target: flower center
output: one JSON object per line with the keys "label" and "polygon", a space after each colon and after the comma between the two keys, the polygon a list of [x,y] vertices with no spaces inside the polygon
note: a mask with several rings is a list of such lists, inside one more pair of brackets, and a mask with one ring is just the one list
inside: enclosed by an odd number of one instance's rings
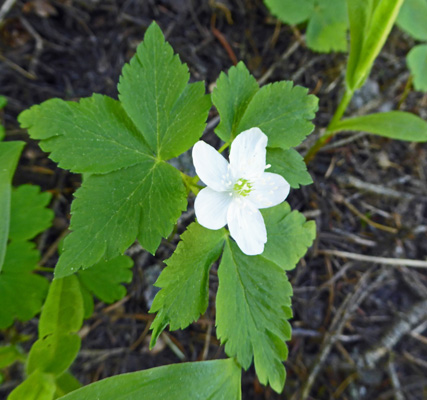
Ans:
{"label": "flower center", "polygon": [[234,185],[233,190],[235,193],[241,196],[247,196],[251,192],[252,186],[251,182],[245,179],[239,179]]}

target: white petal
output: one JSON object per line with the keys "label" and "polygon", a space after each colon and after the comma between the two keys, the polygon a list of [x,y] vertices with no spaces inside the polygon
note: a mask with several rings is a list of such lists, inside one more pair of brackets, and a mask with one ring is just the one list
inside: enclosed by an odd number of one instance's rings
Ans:
{"label": "white petal", "polygon": [[208,186],[217,191],[222,191],[227,189],[227,183],[229,172],[229,165],[225,158],[216,150],[211,146],[203,141],[199,141],[194,145],[192,153],[193,161],[197,174],[202,181]]}
{"label": "white petal", "polygon": [[216,192],[208,187],[201,190],[197,195],[194,206],[197,219],[199,224],[209,229],[216,230],[225,226],[227,221],[227,212],[232,200],[232,198],[228,192]]}
{"label": "white petal", "polygon": [[260,178],[253,181],[251,191],[247,197],[257,208],[266,208],[274,206],[284,201],[288,195],[290,190],[290,185],[282,176],[274,173],[264,173]]}
{"label": "white petal", "polygon": [[266,149],[268,138],[260,129],[255,127],[240,133],[232,143],[230,153],[230,164],[233,175],[235,179],[245,178],[248,179],[258,176],[263,173],[266,165]]}
{"label": "white petal", "polygon": [[228,208],[227,221],[231,236],[237,243],[242,252],[248,255],[254,255],[261,254],[264,249],[264,245],[267,240],[267,235],[264,221],[260,211],[249,202],[241,199],[235,199]]}

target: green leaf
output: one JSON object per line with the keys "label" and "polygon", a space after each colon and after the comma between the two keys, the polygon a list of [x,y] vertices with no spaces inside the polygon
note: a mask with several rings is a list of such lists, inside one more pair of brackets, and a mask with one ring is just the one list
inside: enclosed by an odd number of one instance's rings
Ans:
{"label": "green leaf", "polygon": [[0,314],[0,329],[4,329],[12,324],[15,318],[25,322],[35,316],[40,310],[47,292],[48,284],[47,280],[43,277],[33,273],[39,260],[39,252],[34,248],[34,244],[29,242],[13,242],[8,245],[4,262],[3,269],[0,274],[0,303],[2,306]]}
{"label": "green leaf", "polygon": [[169,323],[171,330],[182,329],[186,327],[206,311],[208,305],[209,289],[209,272],[210,268],[220,255],[225,237],[225,229],[215,230],[208,230],[194,221],[183,234],[177,248],[172,257],[164,262],[168,265],[162,272],[155,285],[162,288],[154,300],[150,312],[159,312],[151,325],[153,332],[150,346],[153,347],[158,337]]}
{"label": "green leaf", "polygon": [[59,167],[78,173],[105,173],[132,166],[141,162],[145,162],[151,155],[143,138],[124,111],[120,103],[106,96],[95,94],[92,97],[81,99],[79,103],[73,102],[68,102],[58,99],[51,99],[39,105],[34,106],[20,114],[18,118],[22,128],[27,128],[31,138],[41,140],[40,147],[47,152],[51,152],[49,157],[58,163]]}
{"label": "green leaf", "polygon": [[225,142],[229,141],[237,135],[236,129],[251,100],[259,88],[258,84],[255,79],[250,73],[243,62],[239,62],[237,66],[229,68],[228,75],[222,72],[217,81],[217,85],[212,94],[212,100],[220,115],[220,123],[214,132]]}
{"label": "green leaf", "polygon": [[70,276],[62,279],[54,279],[51,284],[49,290],[40,318],[39,325],[39,338],[44,338],[49,335],[57,333],[75,333],[81,328],[83,321],[83,300],[81,292],[80,285],[76,276]]}
{"label": "green leaf", "polygon": [[1,124],[0,127],[0,141],[2,141],[4,139],[5,135],[5,129]]}
{"label": "green leaf", "polygon": [[64,242],[64,250],[55,269],[55,277],[61,277],[72,274],[81,268],[87,268],[93,266],[103,258],[108,260],[116,257],[121,254],[134,242],[137,237],[143,247],[154,253],[160,243],[162,237],[167,237],[171,232],[176,221],[186,207],[186,190],[178,170],[167,163],[160,161],[149,160],[138,165],[104,175],[92,175],[85,179],[82,186],[76,193],[71,209],[72,216],[70,228],[72,232],[67,236]]}
{"label": "green leaf", "polygon": [[378,113],[357,117],[345,119],[334,125],[333,131],[363,131],[385,137],[394,139],[418,142],[427,142],[427,122],[415,115],[408,112],[396,111],[389,111],[391,112]]}
{"label": "green leaf", "polygon": [[185,400],[191,399],[196,400],[241,400],[241,394],[240,382],[241,376],[240,368],[232,359],[185,363],[164,366],[116,376],[99,381],[84,387],[61,398],[61,400],[92,400],[96,399],[109,400],[151,400],[162,399]]}
{"label": "green leaf", "polygon": [[7,98],[4,96],[0,95],[0,110],[4,108],[7,104]]}
{"label": "green leaf", "polygon": [[[361,88],[369,75],[372,66],[376,58],[384,44],[398,15],[403,0],[384,0],[380,1],[368,0],[347,0],[349,11],[351,46],[346,78],[347,87],[352,91]],[[354,42],[359,41],[359,43]]]}
{"label": "green leaf", "polygon": [[413,81],[415,89],[419,91],[427,92],[427,44],[422,45],[418,45],[411,49],[407,56],[407,63],[413,77]]}
{"label": "green leaf", "polygon": [[312,244],[316,235],[316,228],[314,220],[307,222],[304,216],[297,211],[292,211],[288,203],[285,202],[271,208],[263,209],[262,212],[266,226],[268,239],[262,257],[272,261],[285,270],[290,270],[294,269],[299,260],[304,256],[308,249]]}
{"label": "green leaf", "polygon": [[348,23],[346,2],[343,0],[317,0],[308,25],[306,34],[307,46],[312,50],[325,53],[333,51],[347,51],[347,35]]}
{"label": "green leaf", "polygon": [[259,127],[268,137],[268,147],[280,147],[286,150],[301,143],[309,133],[311,133],[315,126],[309,121],[313,119],[318,108],[318,100],[316,96],[312,95],[307,95],[308,89],[298,86],[293,86],[293,83],[289,81],[282,81],[264,86],[254,95],[247,108],[236,130],[237,134],[253,127]]}
{"label": "green leaf", "polygon": [[80,282],[81,283],[80,288],[82,293],[84,309],[84,319],[86,319],[90,318],[94,311],[94,301],[92,293]]}
{"label": "green leaf", "polygon": [[209,97],[205,95],[205,88],[202,82],[188,84],[189,74],[187,66],[181,63],[179,57],[173,53],[173,49],[165,40],[161,30],[154,21],[146,31],[144,41],[138,46],[136,55],[132,58],[129,64],[124,66],[118,87],[120,100],[127,113],[140,130],[152,151],[156,153],[160,159],[166,160],[178,156],[190,148],[202,135],[211,103]]}
{"label": "green leaf", "polygon": [[1,273],[5,257],[10,225],[11,190],[11,186],[12,178],[18,162],[21,153],[25,143],[20,141],[10,142],[0,143],[0,163],[1,167],[0,172],[0,247],[0,271]]}
{"label": "green leaf", "polygon": [[80,388],[82,386],[78,380],[70,373],[66,372],[60,376],[56,378],[56,390],[54,398],[56,399],[61,397]]}
{"label": "green leaf", "polygon": [[286,374],[282,361],[287,358],[287,347],[284,341],[291,339],[291,326],[287,320],[292,316],[290,296],[292,295],[292,288],[283,270],[275,264],[260,256],[245,256],[234,242],[227,240],[218,272],[219,286],[216,301],[216,317],[217,335],[225,346],[225,350],[228,355],[235,357],[241,366],[246,369],[250,366],[253,357],[257,375],[261,383],[265,384],[269,383],[276,392],[281,392],[284,385]]}
{"label": "green leaf", "polygon": [[6,368],[7,367],[18,361],[24,361],[25,357],[20,350],[16,345],[9,345],[5,346],[0,346],[0,369]]}
{"label": "green leaf", "polygon": [[405,0],[402,6],[396,21],[398,26],[409,34],[414,38],[418,40],[427,40],[427,0]]}
{"label": "green leaf", "polygon": [[42,338],[38,339],[31,348],[28,358],[26,373],[30,374],[37,370],[59,376],[67,370],[76,358],[81,346],[81,339],[76,333],[63,333],[57,332]]}
{"label": "green leaf", "polygon": [[65,372],[73,362],[79,351],[81,343],[81,338],[75,333],[81,328],[83,321],[84,308],[82,295],[79,282],[76,276],[71,276],[61,279],[55,279],[51,284],[48,295],[41,314],[39,324],[39,339],[33,345],[29,354],[27,366],[27,373],[29,374],[38,369],[44,372],[53,374],[58,377]]}
{"label": "green leaf", "polygon": [[277,17],[282,21],[288,24],[295,25],[305,21],[310,18],[314,10],[315,6],[315,0],[301,0],[297,2],[294,0],[264,0],[271,13]]}
{"label": "green leaf", "polygon": [[54,377],[50,374],[46,374],[36,369],[28,378],[12,391],[7,400],[53,400],[56,387]]}
{"label": "green leaf", "polygon": [[46,208],[51,199],[51,194],[47,192],[41,193],[39,186],[27,185],[22,185],[12,190],[11,212],[9,238],[18,241],[29,240],[50,227],[54,216],[53,211]]}
{"label": "green leaf", "polygon": [[102,260],[89,269],[81,270],[79,271],[78,276],[83,285],[97,297],[104,302],[108,303],[112,303],[121,299],[126,295],[126,288],[120,284],[123,283],[130,283],[132,279],[132,274],[133,260],[127,256],[120,256],[108,261]]}
{"label": "green leaf", "polygon": [[273,149],[269,148],[267,150],[267,163],[271,165],[270,172],[279,174],[283,176],[292,188],[298,188],[302,185],[309,185],[313,182],[303,158],[296,150],[292,149],[285,150],[277,148]]}

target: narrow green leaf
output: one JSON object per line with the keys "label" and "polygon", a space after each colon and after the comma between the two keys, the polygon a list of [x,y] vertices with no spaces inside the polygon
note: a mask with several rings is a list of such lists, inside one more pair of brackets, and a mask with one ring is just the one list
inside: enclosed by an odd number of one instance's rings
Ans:
{"label": "narrow green leaf", "polygon": [[355,75],[358,63],[362,55],[363,44],[368,31],[371,17],[373,12],[374,4],[373,0],[347,0],[348,13],[350,28],[350,47],[349,58],[347,63],[346,80],[347,87],[351,89],[356,88]]}
{"label": "narrow green leaf", "polygon": [[247,108],[236,130],[238,133],[254,127],[260,128],[268,137],[268,147],[280,147],[286,150],[301,143],[309,133],[311,133],[315,126],[309,121],[313,119],[318,108],[318,100],[316,96],[312,95],[307,95],[308,89],[298,86],[293,86],[293,83],[289,81],[282,81],[264,86],[254,95]]}
{"label": "narrow green leaf", "polygon": [[81,268],[87,268],[93,266],[103,258],[107,260],[114,258],[122,254],[134,242],[137,237],[143,247],[154,253],[160,243],[162,237],[167,237],[171,232],[175,223],[187,205],[185,186],[182,181],[179,171],[165,162],[157,162],[153,160],[128,168],[103,175],[92,175],[85,179],[81,188],[76,192],[74,201],[71,208],[72,218],[70,227],[72,231],[66,238],[64,244],[64,250],[55,269],[55,277],[61,277],[72,274]]}
{"label": "narrow green leaf", "polygon": [[18,361],[24,361],[25,357],[22,353],[20,349],[15,345],[8,345],[6,346],[0,346],[0,369],[6,368],[7,367]]}
{"label": "narrow green leaf", "polygon": [[20,141],[16,141],[12,142],[1,142],[0,147],[0,222],[0,273],[2,270],[5,257],[10,225],[11,190],[11,186],[12,178],[18,162],[21,153],[25,143]]}
{"label": "narrow green leaf", "polygon": [[282,21],[288,24],[295,25],[305,21],[310,18],[314,10],[315,4],[315,0],[302,0],[297,2],[294,0],[264,0],[271,13],[277,17]]}
{"label": "narrow green leaf", "polygon": [[28,377],[28,378],[12,391],[7,400],[53,400],[56,387],[54,377],[50,374],[46,374],[38,370],[37,370]]}
{"label": "narrow green leaf", "polygon": [[96,399],[109,400],[155,400],[159,399],[190,400],[241,400],[241,394],[240,382],[241,376],[241,369],[232,359],[176,364],[116,376],[99,381],[84,387],[61,398],[61,400],[92,400]]}
{"label": "narrow green leaf", "polygon": [[407,63],[413,77],[413,81],[415,89],[419,91],[427,92],[427,44],[422,45],[418,45],[411,49],[407,56]]}
{"label": "narrow green leaf", "polygon": [[346,1],[342,0],[321,0],[316,2],[315,6],[308,25],[306,34],[307,46],[312,50],[325,53],[333,51],[347,51],[347,36],[348,22]]}
{"label": "narrow green leaf", "polygon": [[44,304],[39,323],[39,338],[44,338],[49,335],[57,333],[75,333],[81,328],[83,321],[83,300],[78,280],[76,276],[71,276],[60,279],[53,280],[50,286],[48,295]]}
{"label": "narrow green leaf", "polygon": [[213,103],[217,109],[221,118],[220,123],[214,132],[225,142],[229,141],[237,135],[236,129],[251,100],[259,88],[258,84],[255,79],[250,73],[243,62],[239,62],[237,66],[229,68],[228,75],[222,72],[217,81],[217,85],[212,94],[212,99]]}
{"label": "narrow green leaf", "polygon": [[162,288],[154,300],[150,312],[159,312],[151,325],[153,332],[150,346],[153,347],[158,337],[169,323],[171,330],[182,329],[186,327],[206,311],[208,304],[209,291],[208,289],[210,268],[220,255],[225,237],[225,229],[215,230],[208,230],[194,221],[183,234],[177,248],[172,257],[164,262],[168,265],[162,272],[155,285]]}
{"label": "narrow green leaf", "polygon": [[179,56],[174,55],[172,47],[165,40],[161,30],[154,21],[146,31],[144,41],[138,46],[136,55],[132,58],[129,64],[124,66],[118,87],[120,100],[127,113],[140,130],[152,151],[156,153],[160,159],[166,160],[178,156],[190,148],[202,135],[211,104],[209,96],[205,96],[205,88],[202,82],[188,84],[189,74],[187,66],[180,62]]}
{"label": "narrow green leaf", "polygon": [[0,123],[0,141],[2,141],[4,139],[5,135],[5,129]]}
{"label": "narrow green leaf", "polygon": [[391,112],[378,113],[357,117],[345,119],[334,125],[334,131],[363,131],[385,137],[401,140],[419,142],[427,142],[427,122],[415,115],[408,112],[396,111],[389,111]]}
{"label": "narrow green leaf", "polygon": [[37,370],[47,373],[53,374],[55,376],[59,376],[65,372],[71,365],[77,356],[81,345],[81,339],[76,333],[63,333],[57,332],[42,338],[38,339],[31,348],[28,358],[26,369],[27,374],[30,374]]}
{"label": "narrow green leaf", "polygon": [[294,269],[299,260],[304,256],[308,249],[312,244],[316,235],[316,229],[314,220],[307,222],[304,216],[297,211],[291,211],[289,204],[285,202],[272,208],[263,209],[262,212],[266,226],[268,239],[262,257],[272,261],[285,270],[290,270]]}
{"label": "narrow green leaf", "polygon": [[421,41],[427,41],[427,0],[405,0],[402,6],[396,21],[397,25],[402,29],[408,33],[414,38]]}
{"label": "narrow green leaf", "polygon": [[125,112],[119,102],[106,96],[95,94],[91,97],[81,99],[79,103],[64,101],[60,99],[51,99],[39,105],[34,106],[20,114],[18,118],[22,128],[27,128],[31,138],[41,140],[40,147],[47,152],[51,152],[49,157],[56,162],[62,168],[78,173],[105,173],[132,166],[140,162],[144,162],[150,154],[145,141]]}
{"label": "narrow green leaf", "polygon": [[[363,45],[357,44],[351,46],[350,57],[347,72],[346,82],[349,89],[353,91],[360,88],[364,83],[369,75],[372,66],[376,58],[383,46],[388,36],[400,10],[403,0],[383,0],[378,2],[363,0],[347,0],[349,8],[350,28],[350,34],[355,36],[352,40],[363,40]],[[354,49],[356,53],[353,60],[351,52]]]}
{"label": "narrow green leaf", "polygon": [[303,158],[296,150],[292,149],[285,150],[277,148],[272,149],[268,147],[267,152],[267,163],[271,165],[269,172],[276,173],[282,175],[290,185],[293,188],[298,188],[302,185],[309,185],[313,182]]}
{"label": "narrow green leaf", "polygon": [[69,372],[65,372],[65,373],[58,377],[57,377],[55,382],[56,384],[56,390],[54,398],[56,399],[61,397],[82,387],[82,386],[78,380],[70,373]]}
{"label": "narrow green leaf", "polygon": [[292,316],[290,297],[292,293],[292,288],[283,270],[275,264],[260,256],[245,256],[233,241],[227,240],[218,272],[219,284],[216,301],[217,313],[216,317],[217,335],[225,346],[225,350],[228,355],[236,358],[243,368],[247,369],[250,365],[253,357],[257,374],[261,383],[265,384],[269,383],[276,392],[281,392],[284,385],[286,374],[282,361],[287,358],[287,347],[284,341],[291,338],[291,326],[287,320]]}
{"label": "narrow green leaf", "polygon": [[30,185],[22,185],[12,190],[11,212],[9,238],[16,241],[29,240],[50,227],[54,216],[53,210],[46,208],[51,199],[51,194],[47,192],[40,193],[40,186]]}
{"label": "narrow green leaf", "polygon": [[112,303],[121,299],[126,295],[126,290],[122,283],[130,283],[132,279],[132,274],[133,260],[127,256],[120,256],[108,261],[102,260],[90,268],[79,271],[78,276],[83,285],[93,293],[97,297],[104,302],[108,303]]}
{"label": "narrow green leaf", "polygon": [[39,254],[33,243],[27,242],[13,242],[8,245],[2,272],[0,274],[0,302],[1,306],[0,319],[0,329],[4,329],[12,324],[15,318],[25,322],[35,316],[40,310],[47,292],[48,286],[47,280],[43,277],[33,273],[39,260]]}

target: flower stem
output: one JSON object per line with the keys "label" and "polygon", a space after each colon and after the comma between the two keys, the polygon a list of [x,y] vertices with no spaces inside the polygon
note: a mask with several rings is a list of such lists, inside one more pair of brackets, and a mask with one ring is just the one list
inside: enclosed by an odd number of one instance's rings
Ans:
{"label": "flower stem", "polygon": [[224,145],[220,147],[221,148],[217,151],[220,153],[221,153],[230,146],[231,142],[229,141],[225,143],[224,144]]}
{"label": "flower stem", "polygon": [[334,126],[340,121],[346,110],[355,92],[347,88],[329,124],[324,133],[308,151],[305,157],[305,162],[308,163],[314,158],[318,151],[330,141],[335,135],[339,131],[334,131]]}

